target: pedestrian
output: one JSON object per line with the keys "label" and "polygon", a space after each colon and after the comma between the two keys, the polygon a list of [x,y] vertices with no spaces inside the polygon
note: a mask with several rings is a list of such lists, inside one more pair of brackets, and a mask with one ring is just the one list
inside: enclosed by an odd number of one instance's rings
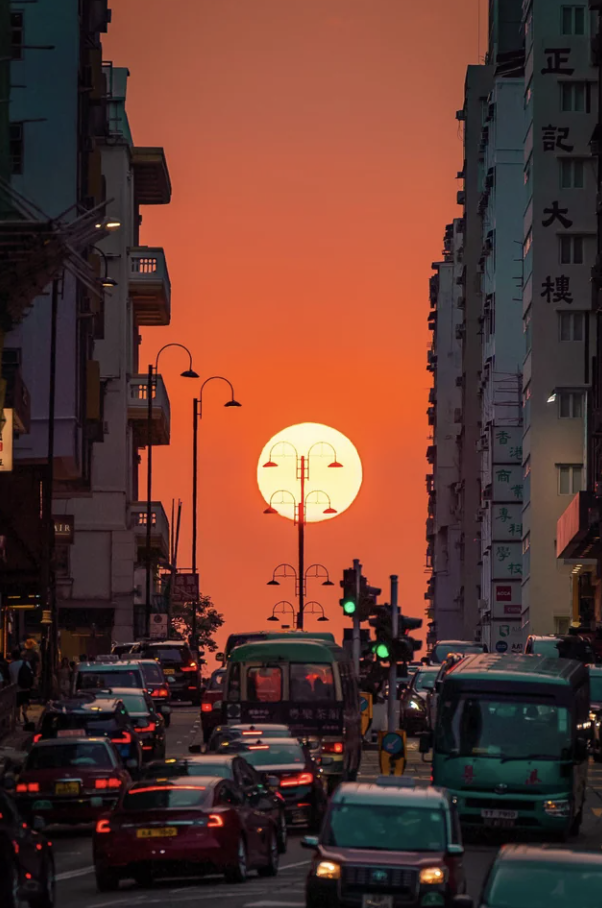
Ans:
{"label": "pedestrian", "polygon": [[12,653],[12,660],[9,667],[9,675],[11,683],[16,684],[17,688],[16,702],[17,708],[17,715],[21,711],[23,723],[27,723],[27,709],[30,698],[30,692],[34,683],[34,675],[30,664],[22,656],[20,651],[17,647]]}
{"label": "pedestrian", "polygon": [[70,691],[71,679],[71,668],[68,657],[63,656],[61,662],[58,673],[59,677],[59,687],[62,696],[68,696]]}
{"label": "pedestrian", "polygon": [[0,653],[0,686],[4,686],[10,684],[9,669],[9,665],[6,659],[2,653]]}
{"label": "pedestrian", "polygon": [[24,646],[24,657],[29,663],[34,675],[34,678],[37,678],[39,674],[40,662],[40,656],[37,647],[36,641],[31,637],[26,639]]}

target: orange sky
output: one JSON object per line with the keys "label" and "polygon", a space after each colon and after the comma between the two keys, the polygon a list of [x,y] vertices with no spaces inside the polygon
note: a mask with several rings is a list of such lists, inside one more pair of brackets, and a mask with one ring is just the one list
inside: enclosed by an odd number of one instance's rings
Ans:
{"label": "orange sky", "polygon": [[[172,323],[168,329],[144,329],[143,366],[164,342],[189,344],[201,377],[222,373],[233,381],[242,410],[224,409],[221,383],[209,385],[200,433],[199,563],[202,589],[226,616],[226,631],[262,628],[277,599],[294,597],[291,587],[265,587],[276,563],[296,560],[296,535],[290,522],[265,515],[255,479],[257,458],[265,442],[282,427],[306,420],[330,424],[354,440],[364,464],[364,485],[355,503],[342,517],[307,530],[307,562],[324,562],[337,582],[336,588],[312,588],[333,621],[326,627],[341,635],[338,579],[354,557],[360,558],[370,582],[388,594],[388,575],[400,574],[400,604],[407,613],[424,616],[426,434],[428,281],[431,261],[439,258],[444,225],[455,215],[456,171],[462,167],[462,145],[454,113],[461,106],[465,66],[477,62],[477,0],[222,0],[110,0],[114,19],[104,43],[104,58],[129,69],[128,110],[136,145],[164,145],[174,188],[171,206],[144,209],[142,242],[165,247],[172,284]],[[174,349],[162,357],[161,368],[172,403],[172,444],[154,451],[154,498],[160,497],[169,514],[173,497],[184,499],[180,566],[190,565],[191,401],[199,384],[178,377],[184,365]]]}

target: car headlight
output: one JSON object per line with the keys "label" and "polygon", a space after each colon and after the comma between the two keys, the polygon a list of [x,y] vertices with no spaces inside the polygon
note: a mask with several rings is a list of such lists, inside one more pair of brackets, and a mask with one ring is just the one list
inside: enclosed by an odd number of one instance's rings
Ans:
{"label": "car headlight", "polygon": [[419,878],[421,884],[441,884],[445,882],[446,876],[445,869],[439,866],[435,866],[431,867],[421,868]]}
{"label": "car headlight", "polygon": [[341,869],[340,864],[329,861],[321,861],[316,865],[315,876],[321,878],[335,880],[339,879],[341,875]]}
{"label": "car headlight", "polygon": [[566,817],[570,816],[570,804],[569,800],[562,800],[546,800],[543,804],[544,811],[547,815],[555,817]]}
{"label": "car headlight", "polygon": [[409,700],[409,705],[410,709],[420,710],[422,705],[418,702],[414,700]]}
{"label": "car headlight", "polygon": [[590,711],[589,714],[589,718],[592,722],[593,721],[595,720],[597,716],[596,712],[592,711]]}

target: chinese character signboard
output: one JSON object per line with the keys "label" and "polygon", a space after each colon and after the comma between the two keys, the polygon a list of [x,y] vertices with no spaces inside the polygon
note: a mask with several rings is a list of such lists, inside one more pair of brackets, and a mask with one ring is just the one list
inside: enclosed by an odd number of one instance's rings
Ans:
{"label": "chinese character signboard", "polygon": [[4,412],[5,423],[0,430],[0,472],[12,472],[13,468],[13,410],[5,407]]}
{"label": "chinese character signboard", "polygon": [[511,540],[518,541],[522,540],[522,505],[511,503],[493,503],[491,512],[492,520],[491,533],[493,541]]}
{"label": "chinese character signboard", "polygon": [[493,456],[492,460],[494,464],[501,464],[520,465],[522,462],[522,445],[523,431],[521,427],[514,427],[496,426],[492,429],[493,437]]}
{"label": "chinese character signboard", "polygon": [[492,580],[522,580],[522,546],[520,541],[516,542],[497,542],[492,545],[491,566]]}
{"label": "chinese character signboard", "polygon": [[177,573],[174,578],[171,599],[172,603],[179,604],[185,604],[191,602],[197,602],[199,598],[199,582],[198,574],[188,573]]}
{"label": "chinese character signboard", "polygon": [[523,470],[522,466],[501,465],[497,464],[493,468],[493,479],[492,500],[495,502],[501,502],[518,503],[522,502],[523,490]]}

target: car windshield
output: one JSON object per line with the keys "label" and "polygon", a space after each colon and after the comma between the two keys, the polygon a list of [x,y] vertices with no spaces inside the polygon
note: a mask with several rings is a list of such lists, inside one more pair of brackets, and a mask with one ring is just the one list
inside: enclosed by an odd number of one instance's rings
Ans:
{"label": "car windshield", "polygon": [[436,672],[425,672],[419,670],[416,674],[414,682],[414,691],[420,692],[434,689],[435,681],[437,674]]}
{"label": "car windshield", "polygon": [[105,671],[96,667],[93,671],[77,671],[77,689],[85,690],[90,689],[115,688],[142,688],[144,684],[140,670],[136,668],[128,668],[109,670]]}
{"label": "car windshield", "polygon": [[185,663],[189,661],[189,655],[183,647],[182,648],[166,645],[153,647],[149,650],[149,654],[153,657],[158,657],[161,662]]}
{"label": "car windshield", "polygon": [[127,811],[140,811],[172,808],[194,808],[203,806],[209,800],[209,794],[203,786],[177,786],[149,785],[131,789],[126,795],[123,802],[123,809]]}
{"label": "car windshield", "polygon": [[35,770],[56,769],[70,767],[85,767],[107,769],[113,769],[113,764],[108,747],[100,743],[73,743],[34,747],[30,753],[26,765],[26,770]]}
{"label": "car windshield", "polygon": [[305,757],[302,749],[300,745],[257,744],[259,745],[250,745],[244,751],[244,759],[248,762],[255,766],[283,764],[296,764],[303,765],[305,762]]}
{"label": "car windshield", "polygon": [[344,803],[333,807],[323,834],[324,845],[336,847],[396,851],[443,851],[446,847],[444,813],[440,810],[425,807],[417,808],[400,805],[352,804]]}
{"label": "car windshield", "polygon": [[547,657],[555,658],[559,658],[559,651],[558,646],[560,641],[556,638],[549,638],[551,639],[537,640],[533,640],[532,644],[529,648],[530,653]]}
{"label": "car windshield", "polygon": [[331,664],[313,663],[290,663],[290,700],[294,702],[319,701],[333,701],[335,697],[333,673]]}
{"label": "car windshield", "polygon": [[162,668],[156,663],[148,663],[141,666],[146,682],[163,684],[164,678]]}
{"label": "car windshield", "polygon": [[528,902],[530,908],[592,908],[600,903],[600,893],[602,885],[602,867],[553,863],[552,861],[543,863],[511,861],[507,865],[501,864],[492,873],[482,902],[493,908],[515,908]]}
{"label": "car windshield", "polygon": [[171,778],[181,776],[194,776],[198,777],[205,776],[226,778],[230,778],[230,768],[229,764],[221,763],[213,763],[210,760],[206,761],[180,761],[172,763],[165,763],[158,766],[148,766],[143,773],[146,778]]}
{"label": "car windshield", "polygon": [[54,713],[44,717],[41,728],[43,736],[56,734],[62,730],[73,729],[80,729],[85,730],[92,735],[100,735],[116,731],[119,727],[117,720],[113,714],[102,713],[98,715],[87,715],[68,713]]}
{"label": "car windshield", "polygon": [[482,645],[459,641],[460,642],[442,643],[435,646],[432,654],[434,661],[441,663],[451,654],[459,653],[463,655],[468,654],[474,654],[483,653],[484,649]]}
{"label": "car windshield", "polygon": [[148,713],[149,709],[144,696],[137,694],[126,694],[120,698],[124,704],[125,707],[129,714],[140,713]]}
{"label": "car windshield", "polygon": [[602,675],[594,675],[593,677],[590,673],[590,702],[602,703]]}
{"label": "car windshield", "polygon": [[451,755],[497,757],[509,759],[525,759],[529,757],[568,759],[571,751],[571,735],[568,709],[542,699],[537,702],[498,697],[492,698],[469,694],[454,696],[444,692],[440,699],[440,712],[436,735],[436,750],[440,753]]}
{"label": "car windshield", "polygon": [[211,677],[210,682],[208,686],[208,690],[215,691],[223,689],[223,685],[225,674],[225,670],[220,670],[213,673]]}

